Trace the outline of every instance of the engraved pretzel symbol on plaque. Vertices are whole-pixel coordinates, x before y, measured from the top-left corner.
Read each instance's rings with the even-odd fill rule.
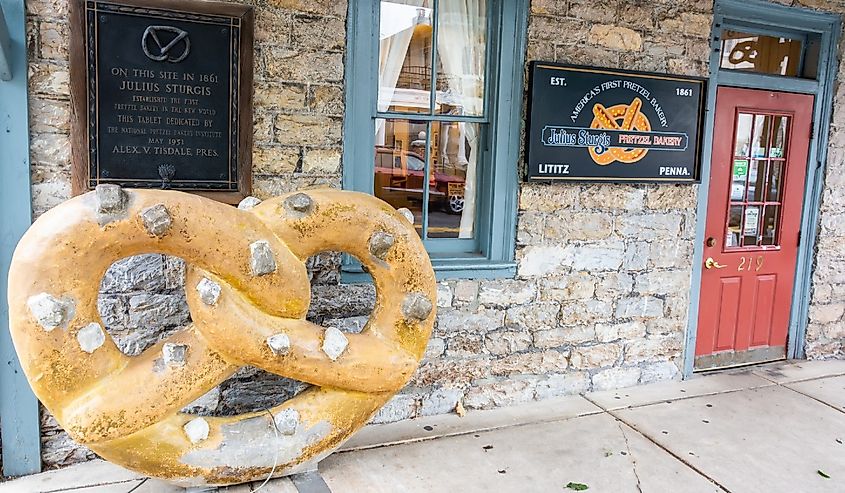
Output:
[[[198,196],[174,191],[126,190],[102,184],[96,191],[72,199],[42,215],[24,236],[14,253],[9,279],[11,332],[22,367],[37,396],[73,438],[107,459],[135,471],[185,485],[240,483],[265,477],[275,468],[275,476],[292,473],[328,455],[368,421],[388,399],[408,381],[423,354],[434,322],[435,278],[427,254],[411,223],[386,203],[363,193],[315,190],[274,198],[245,211]],[[193,323],[135,357],[124,356],[104,330],[97,308],[99,281],[113,261],[150,251],[183,257],[187,263],[186,292]],[[376,289],[376,305],[362,334],[348,334],[305,321],[310,301],[310,288],[304,261],[316,252],[342,250],[357,257],[372,276]],[[246,365],[316,385],[270,410],[225,417],[196,417],[179,411]]]
[[[630,105],[619,104],[606,108],[600,104],[595,104],[593,108],[594,118],[590,127],[596,129],[621,130],[629,131],[633,130],[645,132],[651,131],[650,123],[645,115],[640,110],[643,102],[635,96]],[[634,163],[640,160],[648,153],[648,149],[637,148],[627,149],[612,147],[599,153],[593,148],[589,148],[590,157],[599,165],[606,165],[618,161],[626,163]]]
[[[189,55],[191,46],[189,35],[187,31],[171,26],[165,26],[151,25],[146,28],[142,36],[141,43],[142,50],[147,57],[155,61],[167,61],[171,63],[177,63],[182,61]],[[173,38],[166,42],[161,34],[167,32],[172,33]],[[181,51],[176,48],[181,46]]]

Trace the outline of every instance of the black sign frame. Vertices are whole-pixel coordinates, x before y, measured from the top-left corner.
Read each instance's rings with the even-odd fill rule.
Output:
[[[70,0],[70,61],[72,172],[72,194],[78,195],[106,182],[128,187],[172,189],[193,192],[229,203],[236,203],[252,193],[252,120],[254,7],[248,5],[192,0]],[[133,37],[118,45],[114,41],[117,32],[133,33]],[[111,21],[111,32],[99,31]],[[138,76],[139,71],[150,71],[150,76]],[[113,70],[129,70],[129,76]],[[168,72],[177,79],[166,80]]]
[[[539,182],[550,181],[628,183],[684,183],[695,184],[701,182],[701,165],[707,91],[707,78],[579,65],[567,64],[535,60],[529,64],[529,83],[525,141],[526,180]],[[562,76],[566,71],[568,77],[573,72],[602,79],[613,78],[645,79],[651,82],[681,84],[697,91],[697,97],[690,98],[696,105],[694,118],[687,123],[695,128],[684,138],[680,132],[643,132],[639,137],[648,139],[650,145],[654,135],[661,134],[662,140],[674,142],[680,138],[678,146],[685,145],[684,151],[691,148],[693,160],[686,169],[690,174],[681,176],[659,176],[643,173],[639,176],[622,176],[612,173],[591,176],[572,172],[587,166],[598,166],[592,159],[588,146],[572,144],[567,130],[592,130],[588,127],[549,125],[536,121],[535,109],[541,106],[548,107],[548,102],[542,103],[534,100],[537,94],[538,73],[540,69],[560,70]],[[559,129],[565,141],[561,146],[582,147],[584,156],[573,171],[572,163],[555,164],[556,168],[569,173],[565,176],[539,173],[541,163],[537,161],[543,157],[537,148],[541,146],[543,135],[537,133],[539,127],[541,132],[546,132],[546,139],[559,139],[557,135],[549,135],[549,128]],[[619,141],[618,131],[606,130],[608,141],[601,140],[605,150],[613,146],[607,142]],[[622,163],[616,162],[600,169],[609,169]],[[635,143],[625,147],[630,150],[640,147]],[[585,140],[589,142],[594,135],[590,133]]]

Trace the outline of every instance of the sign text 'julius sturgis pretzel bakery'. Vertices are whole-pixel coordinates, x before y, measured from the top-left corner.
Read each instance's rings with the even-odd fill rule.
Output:
[[[529,179],[537,180],[698,182],[700,175],[700,136],[703,126],[703,103],[705,84],[703,79],[678,76],[561,65],[535,61],[532,65],[527,152]]]

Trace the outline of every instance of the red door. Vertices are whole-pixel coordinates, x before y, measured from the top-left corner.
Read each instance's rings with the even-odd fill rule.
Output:
[[[785,357],[809,144],[811,136],[813,96],[733,88],[719,88],[717,94],[710,181],[706,226],[695,363],[695,369],[714,368],[781,359]]]

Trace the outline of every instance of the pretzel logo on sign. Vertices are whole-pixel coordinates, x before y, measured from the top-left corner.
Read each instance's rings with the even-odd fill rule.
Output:
[[[593,108],[594,117],[589,128],[598,129],[649,132],[651,128],[650,122],[640,110],[643,102],[638,98],[634,98],[630,105],[619,104],[606,108],[598,102]],[[600,165],[607,165],[617,161],[625,163],[634,163],[642,159],[648,153],[648,149],[639,148],[627,149],[615,147],[604,150],[597,150],[590,147],[589,152],[594,162]]]
[[[322,190],[291,194],[262,202],[242,202],[243,211],[199,196],[170,191],[123,190],[113,185],[101,185],[95,191],[70,200],[39,217],[20,242],[11,263],[9,297],[11,332],[22,367],[37,396],[74,439],[110,461],[139,472],[184,485],[231,484],[293,473],[328,455],[368,421],[411,376],[423,354],[434,322],[435,278],[427,254],[411,223],[387,204],[367,194]],[[123,257],[152,252],[182,257],[187,262],[186,295],[194,323],[135,357],[124,356],[105,332],[97,308],[99,282],[110,265]],[[310,301],[310,288],[304,261],[316,252],[340,250],[354,255],[369,270],[376,288],[376,305],[362,334],[345,334],[334,328],[325,329],[304,320]],[[316,386],[267,411],[222,417],[197,417],[179,411],[247,364]]]

